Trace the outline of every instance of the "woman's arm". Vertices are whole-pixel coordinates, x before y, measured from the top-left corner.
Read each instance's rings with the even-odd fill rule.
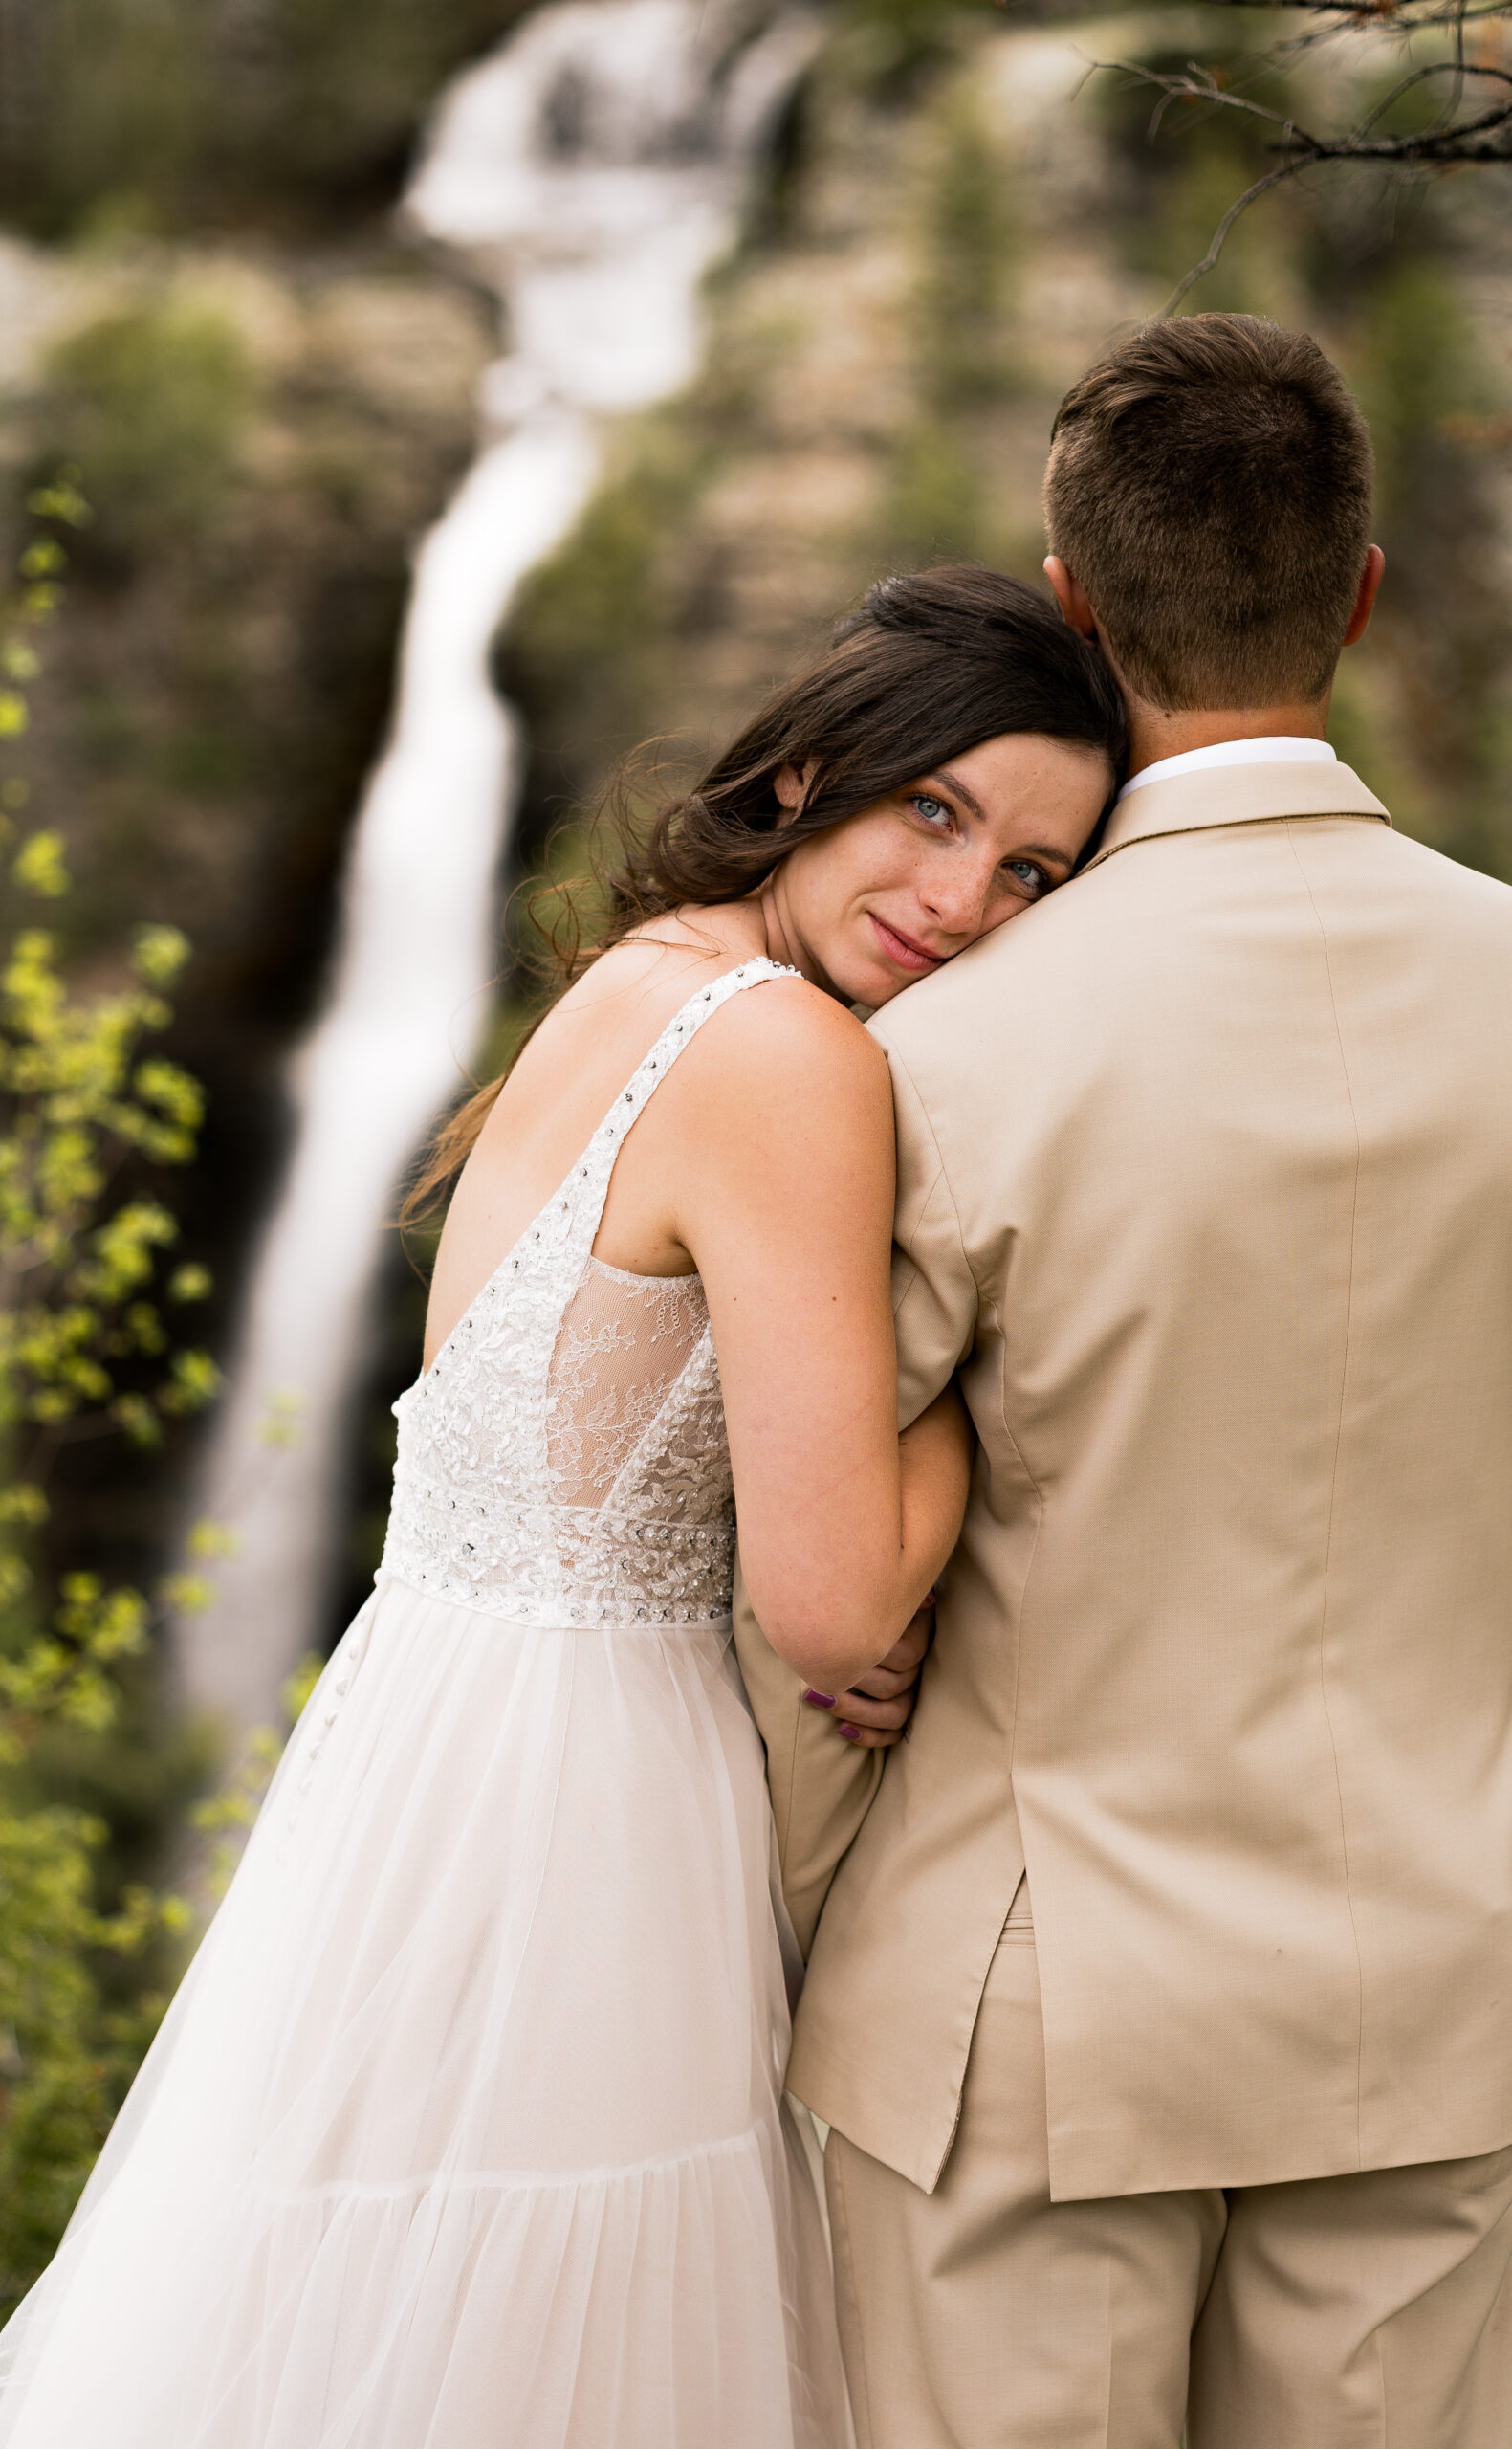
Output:
[[[690,1055],[684,1162],[675,1200],[677,1230],[703,1275],[718,1354],[734,1470],[743,1571],[756,1615],[775,1650],[822,1691],[842,1692],[892,1648],[950,1555],[965,1510],[971,1435],[957,1399],[942,1396],[900,1441],[889,1279],[894,1164],[891,1099],[885,1057],[848,1012],[809,986],[784,981],[737,999]]]
[[[839,1734],[862,1749],[887,1750],[905,1737],[917,1700],[921,1671],[933,1637],[934,1612],[932,1589],[893,1648],[869,1672],[840,1695],[824,1695],[810,1688],[804,1691],[804,1702],[814,1710],[830,1712]]]

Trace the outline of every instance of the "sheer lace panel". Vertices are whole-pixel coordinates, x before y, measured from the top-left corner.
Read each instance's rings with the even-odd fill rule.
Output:
[[[547,1397],[547,1459],[554,1501],[571,1507],[602,1507],[612,1501],[616,1484],[634,1463],[708,1327],[707,1306],[697,1275],[664,1278],[630,1275],[590,1257],[586,1271],[563,1316],[551,1364]]]

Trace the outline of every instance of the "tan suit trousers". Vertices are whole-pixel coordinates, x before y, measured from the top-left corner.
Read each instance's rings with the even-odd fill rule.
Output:
[[[1234,2191],[1209,2189],[1051,2203],[1042,2036],[1033,1926],[1022,1886],[989,1975],[970,2059],[958,2132],[937,2190],[929,2195],[832,2131],[825,2152],[842,2332],[861,2449],[1176,2449],[1184,2431],[1188,2449],[1512,2449],[1512,2148],[1482,2157]]]

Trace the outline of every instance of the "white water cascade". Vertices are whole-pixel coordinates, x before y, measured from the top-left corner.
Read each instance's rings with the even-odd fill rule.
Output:
[[[209,1612],[180,1621],[176,1648],[186,1700],[235,1730],[275,1718],[281,1683],[318,1635],[337,1525],[339,1440],[387,1222],[404,1167],[459,1081],[480,1034],[496,960],[495,879],[512,820],[521,754],[517,727],[489,683],[490,645],[523,578],[572,528],[595,486],[603,421],[675,394],[697,370],[702,276],[733,243],[747,178],[816,36],[801,11],[761,0],[555,0],[448,91],[405,206],[412,227],[464,253],[501,298],[511,347],[482,379],[480,455],[419,552],[404,635],[391,736],[368,784],[352,840],[329,1000],[291,1070],[295,1129],[287,1174],[255,1267],[200,1510],[235,1539]],[[298,1421],[295,1451],[269,1445],[269,1405]]]

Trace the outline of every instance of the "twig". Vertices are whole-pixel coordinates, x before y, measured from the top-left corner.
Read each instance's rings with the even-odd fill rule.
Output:
[[[1194,284],[1215,268],[1230,231],[1243,212],[1265,190],[1297,174],[1304,165],[1301,161],[1284,163],[1252,185],[1225,212],[1201,261],[1187,273],[1160,311],[1156,320],[1163,320],[1172,315]]]
[[[1314,165],[1353,161],[1400,169],[1440,170],[1469,165],[1512,165],[1512,69],[1465,60],[1463,34],[1467,21],[1512,17],[1512,0],[1487,0],[1478,8],[1468,0],[1428,0],[1416,9],[1413,0],[1294,0],[1335,33],[1343,27],[1387,27],[1406,34],[1431,27],[1454,26],[1453,55],[1409,68],[1350,129],[1336,137],[1323,136],[1280,110],[1219,82],[1214,71],[1194,60],[1180,73],[1162,72],[1131,61],[1090,63],[1088,75],[1100,69],[1117,73],[1159,94],[1150,131],[1158,134],[1172,101],[1191,101],[1214,110],[1237,112],[1277,133],[1271,149],[1284,158],[1247,188],[1225,211],[1202,258],[1185,276],[1161,311],[1161,319],[1172,314],[1197,281],[1214,269],[1236,223],[1262,194]],[[1405,95],[1437,78],[1450,80],[1444,108],[1424,127],[1398,135],[1376,135],[1383,116]],[[1465,88],[1471,78],[1499,91],[1471,116],[1463,116]],[[1255,74],[1278,68],[1280,53],[1259,54],[1244,64]],[[1281,7],[1284,0],[1216,0],[1218,6]]]

